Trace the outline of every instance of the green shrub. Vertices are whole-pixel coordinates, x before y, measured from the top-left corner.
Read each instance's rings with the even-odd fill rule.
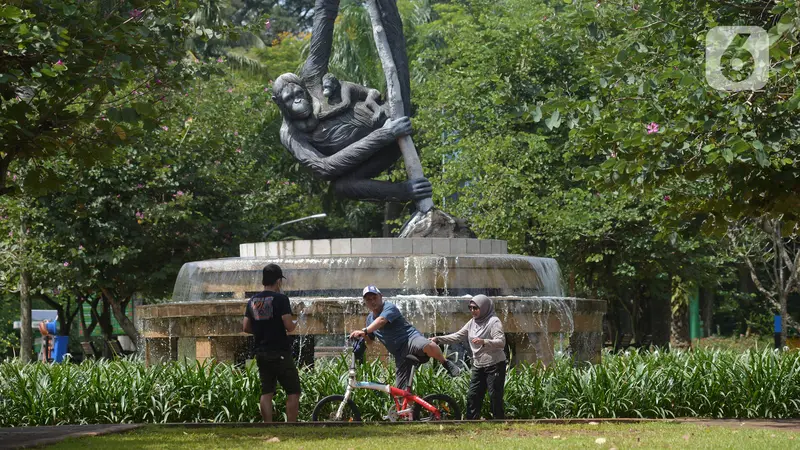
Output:
[[[569,359],[558,359],[548,367],[521,365],[510,370],[506,382],[505,401],[508,418],[627,417],[662,418],[681,417],[800,418],[800,352],[751,351],[743,353],[704,350],[695,352],[605,354],[601,364],[585,368],[574,368]],[[223,363],[190,364],[172,363],[148,367],[136,360],[105,361],[49,365],[38,363],[26,365],[13,360],[0,364],[0,426],[144,422],[250,422],[260,420],[259,405],[260,385],[256,366],[238,367]],[[315,368],[302,371],[301,420],[308,420],[317,401],[325,396],[344,392],[348,361],[340,359],[318,362]],[[422,395],[439,391],[453,396],[464,407],[469,376],[468,370],[459,378],[451,379],[438,364],[426,364],[418,371],[414,390]],[[354,397],[365,420],[380,420],[390,405],[387,395],[373,391],[359,390]],[[393,383],[394,368],[375,361],[359,367],[359,379]],[[278,418],[284,413],[285,394],[280,389],[275,399]],[[488,401],[483,412],[488,418]]]

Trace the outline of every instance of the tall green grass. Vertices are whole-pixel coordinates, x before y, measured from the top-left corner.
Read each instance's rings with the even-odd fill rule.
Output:
[[[618,417],[669,418],[673,417],[800,418],[800,353],[764,350],[741,353],[725,351],[707,351],[605,355],[601,364],[578,369],[567,359],[558,360],[548,367],[523,365],[509,370],[506,382],[505,403],[508,418]],[[148,367],[139,361],[125,360],[46,365],[39,363],[25,365],[16,360],[0,363],[0,426],[146,422],[246,422],[259,420],[260,383],[255,365],[239,368],[225,363],[190,364],[172,363]],[[308,420],[316,401],[328,395],[344,392],[348,361],[341,359],[318,363],[316,368],[302,371],[301,420]],[[469,371],[452,380],[439,365],[426,364],[417,373],[414,390],[421,394],[441,392],[454,396],[464,407],[469,379]],[[365,420],[381,419],[390,404],[387,396],[373,391],[357,391],[355,399]],[[359,379],[392,383],[395,368],[372,361],[359,367]],[[279,418],[283,412],[285,397],[280,389],[275,398]]]

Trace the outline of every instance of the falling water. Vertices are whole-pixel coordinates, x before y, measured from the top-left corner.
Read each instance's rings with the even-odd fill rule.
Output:
[[[495,300],[496,310],[508,332],[557,337],[559,351],[564,351],[564,339],[576,332],[574,316],[580,307],[596,301],[564,297],[559,266],[555,259],[506,254],[502,251],[495,253],[423,254],[382,253],[378,254],[227,258],[187,263],[182,267],[174,288],[172,305],[182,311],[169,320],[166,343],[168,357],[174,358],[171,341],[187,332],[192,314],[203,315],[200,311],[227,311],[208,332],[224,336],[241,336],[233,316],[242,316],[246,299],[261,290],[261,269],[268,263],[279,263],[287,277],[282,288],[292,300],[293,308],[298,314],[298,330],[303,340],[305,335],[330,336],[342,343],[352,325],[362,323],[367,312],[360,298],[362,287],[369,284],[379,286],[387,301],[395,303],[407,319],[425,333],[444,333],[456,331],[469,319],[468,299],[477,294],[487,294]],[[606,307],[581,307],[591,315],[602,314]],[[149,325],[146,319],[141,326],[146,329]],[[479,241],[482,250],[487,241]]]

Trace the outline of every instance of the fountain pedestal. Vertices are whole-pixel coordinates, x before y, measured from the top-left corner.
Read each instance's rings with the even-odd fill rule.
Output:
[[[561,351],[570,350],[577,360],[595,362],[600,358],[602,321],[606,308],[605,301],[561,297],[559,265],[552,259],[507,254],[506,242],[493,240],[432,238],[403,239],[346,239],[273,242],[241,245],[241,257],[187,263],[181,268],[171,303],[143,306],[136,310],[147,364],[163,360],[186,359],[204,360],[210,358],[229,361],[242,360],[247,354],[247,335],[240,331],[247,298],[260,290],[261,269],[268,263],[278,263],[287,277],[282,288],[291,299],[295,314],[303,313],[298,333],[303,335],[338,336],[341,343],[349,332],[363,327],[367,312],[360,298],[361,289],[368,284],[378,285],[386,300],[396,304],[410,323],[426,335],[449,333],[459,330],[471,317],[467,307],[471,295],[486,294],[493,298],[497,315],[503,323],[512,352],[512,362],[552,362],[556,343]]]

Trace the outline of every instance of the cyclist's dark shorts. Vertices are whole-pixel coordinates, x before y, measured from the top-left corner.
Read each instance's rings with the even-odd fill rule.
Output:
[[[295,365],[290,352],[256,352],[256,358],[261,384],[261,391],[262,395],[274,393],[276,388],[276,380],[283,387],[287,394],[299,394],[301,390],[298,370]]]
[[[411,337],[398,354],[394,355],[396,362],[396,375],[395,386],[401,389],[407,389],[411,382],[411,370],[413,366],[410,362],[405,359],[405,355],[412,354],[423,359],[428,359],[423,350],[426,345],[431,344],[430,340],[421,335],[416,335]]]

